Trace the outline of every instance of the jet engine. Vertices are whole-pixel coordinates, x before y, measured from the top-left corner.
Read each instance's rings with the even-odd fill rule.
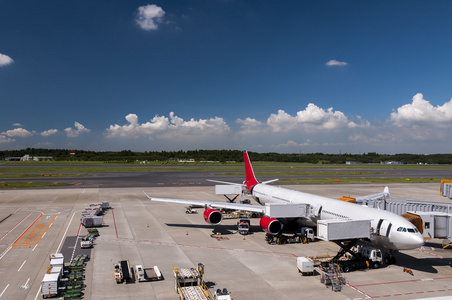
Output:
[[[281,222],[274,218],[269,218],[265,216],[260,219],[260,225],[262,229],[266,232],[270,234],[276,235],[277,234],[282,230],[282,226],[283,226]]]
[[[215,209],[206,209],[204,212],[203,217],[204,215],[204,220],[208,223],[213,225],[217,225],[221,223],[222,219],[222,214],[219,210]]]

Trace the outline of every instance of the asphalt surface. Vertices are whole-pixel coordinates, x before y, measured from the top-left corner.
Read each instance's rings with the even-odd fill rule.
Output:
[[[73,185],[78,188],[102,187],[106,188],[119,187],[148,187],[171,186],[212,186],[216,184],[205,180],[210,179],[238,183],[242,183],[245,176],[240,166],[221,166],[222,170],[218,171],[218,166],[197,166],[185,165],[153,166],[149,167],[132,165],[115,166],[110,168],[132,168],[143,169],[143,171],[105,171],[83,172],[83,166],[64,166],[59,167],[82,169],[82,171],[72,172],[38,172],[46,175],[59,174],[64,174],[64,177],[49,177],[2,178],[0,173],[0,182],[8,183],[15,182],[28,182],[44,184],[49,183],[57,183]],[[349,178],[452,178],[452,167],[435,169],[422,166],[416,167],[415,169],[395,166],[373,168],[334,166],[326,168],[322,167],[317,168],[313,167],[292,170],[289,165],[279,166],[276,170],[271,164],[255,168],[256,176],[260,182],[277,178],[281,180],[292,180],[315,179],[332,178],[336,179]],[[30,169],[30,173],[38,173],[33,170],[37,167],[6,165],[1,168],[9,170],[3,174],[17,174],[14,169]],[[92,168],[96,167],[109,168],[105,165],[94,166],[90,165],[85,168]],[[168,168],[175,169],[171,171],[163,171]],[[197,168],[204,170],[190,171]],[[213,171],[205,171],[210,167]],[[155,169],[162,169],[162,171],[154,171]],[[328,174],[322,176],[321,172]],[[81,176],[70,176],[72,175],[83,175]],[[260,167],[264,171],[259,171]],[[149,171],[150,167],[154,170]],[[340,174],[346,172],[347,174]]]

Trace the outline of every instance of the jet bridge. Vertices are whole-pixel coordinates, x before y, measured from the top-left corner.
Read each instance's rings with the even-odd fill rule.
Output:
[[[386,210],[405,217],[416,226],[426,240],[434,238],[449,240],[452,238],[452,204],[440,202],[411,200],[403,200],[399,201],[395,200],[391,200],[384,198],[386,199],[363,199],[357,200],[357,204],[364,205],[382,210]]]

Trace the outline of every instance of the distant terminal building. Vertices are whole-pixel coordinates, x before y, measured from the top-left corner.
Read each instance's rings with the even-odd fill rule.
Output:
[[[25,155],[21,157],[5,157],[5,161],[11,161],[9,162],[18,161],[51,161],[53,160],[53,156],[37,156]]]
[[[397,165],[401,165],[404,163],[400,161],[384,161],[386,162],[381,162],[381,164]]]
[[[346,161],[346,164],[349,165],[353,165],[362,164],[360,162],[354,161]]]

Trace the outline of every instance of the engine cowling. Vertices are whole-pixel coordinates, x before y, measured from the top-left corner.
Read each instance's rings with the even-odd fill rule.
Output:
[[[281,222],[274,218],[270,218],[263,216],[260,220],[260,225],[262,229],[266,232],[270,234],[276,235],[277,234],[282,230],[282,226],[283,226]]]
[[[203,215],[206,222],[213,225],[217,225],[221,223],[222,221],[222,214],[219,210],[215,209],[206,209]]]

